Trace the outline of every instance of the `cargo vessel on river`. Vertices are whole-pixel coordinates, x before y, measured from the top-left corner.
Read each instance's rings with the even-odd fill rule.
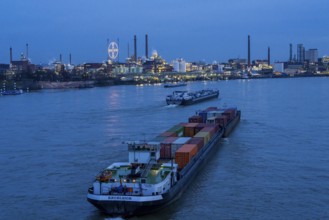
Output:
[[[128,146],[129,161],[114,163],[103,170],[99,173],[88,191],[87,200],[102,211],[113,216],[126,216],[141,215],[156,211],[170,204],[179,198],[218,147],[221,138],[229,135],[240,120],[241,111],[236,108],[224,108],[210,107],[205,110],[198,111],[196,115],[190,117],[187,123],[181,123],[176,125],[148,142],[142,141],[137,141],[127,142]]]
[[[185,86],[188,84],[185,82],[178,82],[176,83],[168,83],[164,84],[164,88],[169,88],[176,87]]]
[[[218,90],[206,89],[205,90],[195,91],[197,92],[179,91],[174,91],[172,95],[168,95],[166,98],[166,101],[167,105],[189,105],[200,102],[219,97],[219,92]]]

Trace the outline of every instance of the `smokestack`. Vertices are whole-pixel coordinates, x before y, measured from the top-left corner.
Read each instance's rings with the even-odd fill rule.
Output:
[[[146,34],[145,37],[145,55],[147,59],[148,57],[148,34]]]
[[[26,59],[28,60],[29,55],[28,54],[29,50],[28,52],[29,47],[28,49],[28,44],[26,44]]]
[[[108,51],[109,47],[109,39],[107,39],[107,60],[109,61],[110,60],[110,56]]]
[[[120,61],[120,52],[119,47],[120,49],[120,43],[119,38],[117,38],[118,50],[118,55],[117,60],[119,64]]]
[[[134,36],[134,59],[136,63],[137,61],[137,39],[135,34]]]
[[[248,35],[248,67],[252,66],[251,65],[250,60],[250,35]]]
[[[12,64],[12,47],[10,47],[10,64]]]
[[[268,47],[268,66],[270,66],[270,47]]]
[[[72,62],[72,57],[70,52],[69,57],[69,63],[71,66]]]
[[[292,62],[292,44],[290,42],[290,50],[289,61]]]

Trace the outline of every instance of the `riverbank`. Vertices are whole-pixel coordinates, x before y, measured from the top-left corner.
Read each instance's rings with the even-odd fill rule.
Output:
[[[76,89],[97,87],[119,85],[132,85],[151,84],[155,84],[171,82],[184,81],[210,81],[229,80],[244,79],[242,80],[262,79],[266,79],[271,78],[275,79],[280,78],[289,78],[312,77],[329,77],[329,74],[309,74],[287,75],[273,75],[251,76],[247,78],[243,78],[235,76],[224,76],[219,74],[211,76],[212,77],[199,75],[192,77],[188,76],[185,74],[175,74],[176,77],[167,79],[166,78],[150,77],[145,77],[138,75],[134,77],[124,78],[126,77],[98,80],[76,81],[66,81],[62,82],[58,81],[53,82],[49,81],[41,81],[25,80],[19,81],[7,80],[3,80],[1,83],[2,86],[1,91],[14,89],[16,88],[24,91],[28,91],[46,89]]]

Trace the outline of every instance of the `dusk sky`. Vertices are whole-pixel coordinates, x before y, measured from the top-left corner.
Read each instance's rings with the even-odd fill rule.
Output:
[[[133,37],[137,35],[138,56],[143,56],[145,52],[145,33],[149,35],[149,54],[154,50],[168,62],[177,58],[182,58],[188,61],[197,61],[201,60],[210,63],[214,61],[225,62],[230,58],[247,58],[247,35],[251,35],[251,59],[267,59],[267,47],[271,48],[271,61],[286,61],[289,57],[289,44],[293,43],[293,53],[296,54],[296,46],[299,42],[304,44],[305,49],[317,48],[320,56],[329,55],[329,0],[193,0],[92,0],[31,0],[27,1],[17,0],[0,0],[1,11],[0,16],[1,31],[0,38],[0,63],[9,63],[9,47],[13,47],[13,60],[19,60],[21,52],[25,53],[25,44],[29,43],[29,57],[33,63],[38,64],[56,60],[62,54],[63,62],[68,62],[69,53],[72,53],[72,63],[77,64],[87,62],[103,62],[107,57],[107,38],[111,41],[119,39],[120,47],[120,62],[127,58],[128,42],[130,46],[130,54],[133,54]]]

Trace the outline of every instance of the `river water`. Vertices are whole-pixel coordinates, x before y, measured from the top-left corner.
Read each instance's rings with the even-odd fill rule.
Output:
[[[206,88],[218,88],[221,93],[221,99],[209,101],[190,106],[166,106],[164,97],[178,88],[165,88],[161,85],[127,86],[117,86],[76,90],[46,90],[28,93],[17,96],[0,96],[0,193],[0,219],[110,219],[86,201],[87,190],[96,174],[111,163],[128,160],[127,147],[121,142],[129,140],[148,140],[180,122],[184,122],[198,110],[211,106],[236,106],[242,110],[241,122],[229,138],[224,139],[208,163],[181,198],[177,202],[158,213],[131,219],[329,219],[329,78],[315,78],[273,79],[194,82],[178,89],[196,90]]]

